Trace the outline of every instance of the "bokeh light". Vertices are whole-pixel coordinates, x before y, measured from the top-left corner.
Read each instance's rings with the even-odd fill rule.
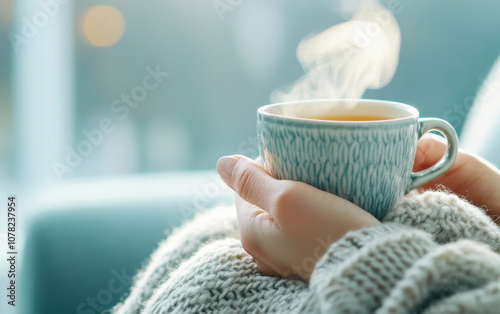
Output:
[[[3,0],[1,1],[0,2],[0,23],[2,23],[6,26],[9,25],[12,20],[13,6],[13,0]]]
[[[105,5],[95,6],[90,8],[83,13],[80,21],[80,34],[82,37],[88,44],[99,47],[105,47],[110,46],[118,42],[123,36],[125,29],[125,21],[121,12],[114,7]]]

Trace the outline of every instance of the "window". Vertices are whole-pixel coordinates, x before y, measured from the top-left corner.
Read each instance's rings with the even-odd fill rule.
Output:
[[[335,1],[233,1],[221,0],[199,1],[71,1],[67,0],[17,1],[14,15],[14,0],[3,0],[0,9],[1,44],[0,49],[0,159],[1,181],[18,178],[21,186],[60,182],[73,178],[153,172],[205,169],[213,168],[219,156],[236,152],[257,156],[255,138],[255,110],[268,102],[270,93],[276,88],[287,86],[303,74],[295,56],[295,49],[302,39],[345,20],[349,7],[340,10]],[[499,24],[496,13],[500,9],[498,1],[456,3],[450,0],[438,3],[399,1],[393,7],[402,31],[402,43],[399,67],[393,80],[386,88],[365,93],[366,98],[391,99],[417,105],[422,115],[448,118],[459,131],[467,112],[455,113],[453,107],[473,95],[480,84],[478,77],[486,75],[500,51]],[[21,36],[23,40],[12,44],[11,34]],[[442,14],[453,6],[453,15]]]

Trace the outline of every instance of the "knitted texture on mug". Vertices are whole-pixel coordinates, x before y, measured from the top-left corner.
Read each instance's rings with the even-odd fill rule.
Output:
[[[199,214],[195,219],[179,228],[163,241],[152,255],[147,265],[137,274],[131,291],[127,298],[113,309],[115,313],[191,313],[212,312],[233,313],[237,312],[326,313],[498,313],[500,303],[500,228],[480,209],[451,194],[430,191],[422,194],[414,194],[401,200],[388,214],[381,225],[350,232],[329,247],[324,256],[318,261],[308,284],[296,279],[286,279],[261,275],[257,270],[255,262],[242,248],[239,240],[234,207],[221,207]]]

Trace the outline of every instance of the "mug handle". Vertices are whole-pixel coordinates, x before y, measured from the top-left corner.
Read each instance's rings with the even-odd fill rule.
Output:
[[[451,168],[457,156],[458,150],[458,138],[455,130],[447,121],[436,118],[423,118],[419,120],[419,127],[418,140],[426,133],[433,130],[437,131],[443,135],[447,139],[448,147],[445,154],[436,164],[429,168],[415,173],[412,171],[411,177],[411,181],[407,191],[408,192],[438,177]]]

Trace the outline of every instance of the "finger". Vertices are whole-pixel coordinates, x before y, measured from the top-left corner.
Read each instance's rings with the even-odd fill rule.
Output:
[[[443,156],[446,152],[447,146],[446,140],[438,135],[432,134],[426,134],[419,140],[417,144],[417,148],[413,170],[415,172],[424,170],[436,164]]]
[[[256,158],[255,161],[256,163],[262,166],[263,166],[262,160],[260,156]]]
[[[280,274],[268,266],[264,263],[258,260],[255,260],[257,266],[257,270],[261,273],[268,276],[279,276]]]
[[[264,210],[244,200],[240,196],[236,195],[235,200],[240,237],[243,247],[253,256],[261,257],[265,250],[262,244],[273,241],[276,234],[277,227],[276,223],[270,214]]]
[[[230,187],[242,198],[250,203],[255,205],[269,212],[273,215],[272,211],[276,206],[276,201],[281,196],[287,185],[282,181],[274,178],[260,165],[254,161],[244,156],[229,156],[219,159],[217,165],[217,171],[225,182]]]
[[[257,260],[266,265],[268,269],[271,269],[275,272],[280,269],[278,263],[270,256],[276,256],[276,244],[282,242],[282,235],[272,217],[265,211],[254,205],[249,203],[236,194],[235,203],[237,211],[237,217],[241,242],[244,249]],[[278,245],[278,250],[283,249],[283,246]]]

